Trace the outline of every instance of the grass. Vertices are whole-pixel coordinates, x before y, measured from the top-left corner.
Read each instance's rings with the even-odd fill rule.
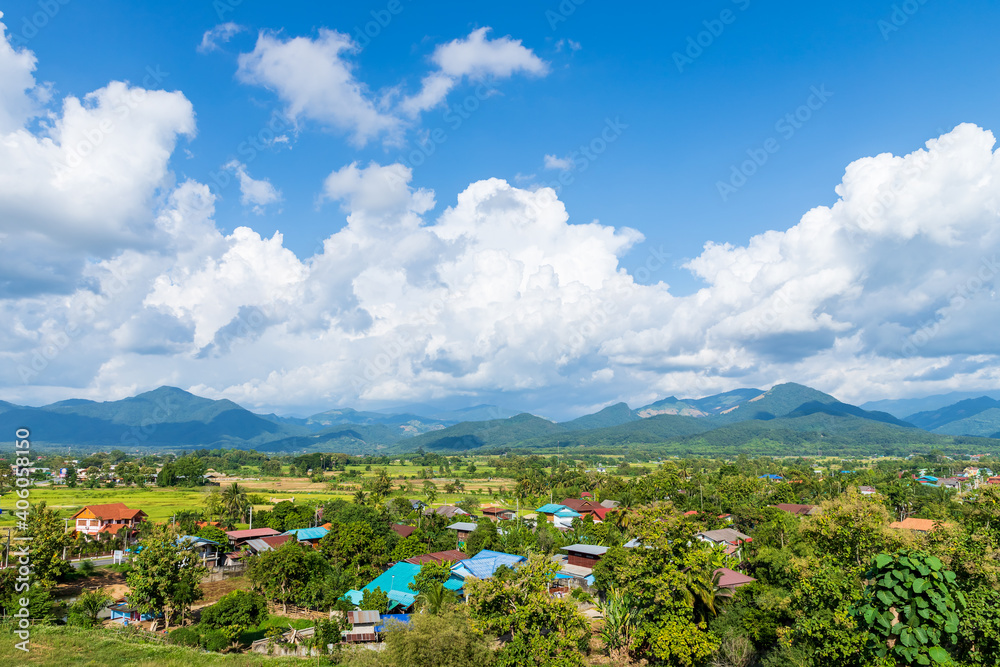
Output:
[[[302,665],[304,660],[296,658],[273,658],[256,654],[223,655],[204,652],[196,649],[144,641],[134,636],[107,629],[83,629],[66,626],[36,626],[31,629],[29,652],[25,653],[15,648],[14,643],[20,641],[10,628],[0,628],[0,665],[79,665],[107,667],[188,667],[197,666],[254,667],[264,665]]]

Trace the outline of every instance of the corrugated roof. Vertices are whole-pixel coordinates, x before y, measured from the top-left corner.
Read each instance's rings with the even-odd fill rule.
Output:
[[[246,529],[242,530],[226,531],[226,533],[232,540],[237,540],[261,537],[275,536],[280,534],[280,532],[271,528],[259,528],[255,529]]]
[[[89,511],[100,520],[117,520],[134,519],[140,514],[146,515],[142,510],[128,508],[123,502],[106,504],[85,506],[74,515],[75,518],[85,511]]]
[[[535,510],[536,512],[546,514],[553,514],[557,512],[562,509],[566,509],[565,506],[559,504],[549,503]]]
[[[348,614],[348,618],[352,624],[378,624],[381,620],[381,614],[377,611],[367,610],[349,611]]]
[[[561,548],[563,550],[571,552],[575,552],[598,556],[605,554],[610,548],[596,545],[578,544],[573,545]]]
[[[294,535],[299,541],[314,540],[322,539],[329,531],[329,530],[320,526],[318,527],[305,528],[289,530],[282,534],[287,535]]]
[[[458,550],[450,550],[446,551],[425,554],[405,559],[405,562],[413,564],[420,565],[426,562],[457,562],[468,558],[468,555]]]
[[[499,567],[503,566],[512,567],[518,563],[526,561],[526,557],[488,550],[484,550],[472,558],[463,560],[455,564],[452,568],[452,572],[462,578],[473,576],[481,579],[490,578]]]
[[[457,522],[447,526],[447,528],[453,530],[469,532],[473,531],[477,528],[477,524],[469,522]]]
[[[713,573],[720,574],[717,585],[721,588],[734,588],[754,582],[757,579],[728,568],[720,568]]]
[[[554,513],[556,517],[565,518],[570,518],[581,517],[582,515],[574,510],[564,507]]]

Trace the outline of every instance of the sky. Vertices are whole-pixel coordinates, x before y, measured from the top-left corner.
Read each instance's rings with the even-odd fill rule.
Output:
[[[336,407],[375,409],[416,402],[456,407],[487,402],[563,420],[624,400],[635,408],[669,395],[697,397],[741,387],[800,382],[853,402],[997,388],[1000,368],[997,294],[1000,169],[993,132],[1000,127],[1000,45],[991,33],[1000,9],[987,2],[762,3],[754,0],[616,5],[592,0],[486,3],[435,2],[267,3],[251,0],[128,3],[93,0],[0,1],[0,399],[31,406],[74,397],[109,401],[167,384],[269,413],[307,414]]]

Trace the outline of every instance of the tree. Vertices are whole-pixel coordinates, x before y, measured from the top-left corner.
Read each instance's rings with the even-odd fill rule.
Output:
[[[393,550],[390,558],[395,561],[401,561],[427,553],[427,549],[424,543],[418,537],[411,535],[399,541]]]
[[[189,606],[203,596],[199,584],[206,571],[199,563],[198,557],[186,543],[178,544],[175,533],[167,527],[155,527],[151,535],[141,541],[130,562],[131,568],[126,578],[130,589],[129,602],[143,613],[164,614],[166,627],[170,626],[171,618],[176,615],[182,620]]]
[[[880,554],[873,559],[865,577],[867,581],[863,599],[853,611],[854,618],[869,632],[867,649],[880,659],[889,657],[898,665],[950,663],[952,659],[950,653],[958,644],[959,612],[965,605],[964,595],[957,587],[955,573],[945,569],[940,559],[918,551],[904,549],[892,554]]]
[[[447,589],[441,582],[435,582],[435,584],[428,587],[416,597],[416,605],[432,614],[438,614],[450,604],[457,602],[457,595],[454,591]]]
[[[408,625],[391,624],[385,634],[385,662],[393,667],[487,667],[493,663],[493,656],[486,639],[469,621],[468,614],[460,606],[438,614],[413,614]]]
[[[287,610],[287,604],[296,601],[304,591],[307,583],[314,575],[321,576],[325,574],[325,563],[321,555],[310,549],[306,551],[297,540],[288,540],[276,550],[268,551],[248,559],[247,572],[255,591],[261,592],[267,599],[283,604],[283,610]]]
[[[204,501],[205,509],[205,517],[210,520],[214,520],[216,518],[221,516],[224,510],[224,507],[221,494],[218,491],[214,490],[207,494]]]
[[[367,589],[363,590],[362,597],[359,608],[363,610],[368,610],[377,611],[383,614],[388,612],[390,601],[387,593],[383,591],[379,586],[374,589]]]
[[[34,581],[47,588],[52,586],[59,580],[65,577],[72,570],[72,566],[63,559],[63,552],[72,542],[72,536],[65,532],[65,525],[55,510],[48,508],[44,500],[36,505],[32,505],[28,513],[25,528],[22,532],[23,536],[30,538],[31,566]]]
[[[497,529],[493,521],[485,519],[478,523],[476,528],[466,537],[465,551],[470,557],[474,556],[484,549],[493,549],[496,545],[498,541]]]
[[[626,662],[628,658],[628,652],[633,643],[640,616],[634,601],[630,595],[623,593],[613,586],[607,593],[604,602],[601,606],[601,611],[604,618],[604,625],[601,631],[601,637],[612,661],[616,663]]]
[[[69,613],[69,620],[71,624],[86,627],[90,627],[97,624],[99,614],[114,602],[112,596],[102,589],[91,591],[84,591],[70,608]]]
[[[852,488],[834,500],[821,502],[820,514],[803,518],[802,532],[810,537],[820,551],[843,565],[860,570],[875,555],[888,548],[893,549],[901,544],[900,532],[888,529],[889,519],[888,511],[877,499],[865,497]]]
[[[429,480],[425,480],[423,484],[423,494],[426,499],[428,504],[433,504],[438,495],[437,488],[433,482]]]
[[[496,636],[511,634],[511,639],[505,643],[497,654],[497,665],[503,667],[528,664],[571,666],[584,664],[582,650],[589,633],[589,626],[570,601],[562,599],[552,599],[548,593],[548,587],[554,580],[558,566],[540,554],[531,555],[527,563],[514,569],[500,568],[491,579],[467,581],[465,585],[470,616],[478,627]]]
[[[68,488],[76,488],[78,479],[77,469],[70,465],[67,469],[66,480],[66,484]],[[1,483],[0,487],[2,487]]]
[[[203,610],[201,618],[202,623],[210,627],[222,630],[231,641],[236,641],[243,633],[260,624],[268,616],[266,599],[261,595],[250,591],[237,590],[223,596],[217,603]]]
[[[234,522],[240,522],[244,521],[249,507],[249,503],[246,491],[235,482],[223,490],[221,498],[222,504],[222,511],[224,516]]]
[[[218,527],[209,525],[201,528],[195,533],[196,536],[216,542],[219,545],[220,549],[228,549],[229,538],[225,531]]]

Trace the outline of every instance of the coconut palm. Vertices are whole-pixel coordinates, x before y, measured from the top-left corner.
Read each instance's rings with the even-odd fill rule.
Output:
[[[436,615],[440,613],[442,609],[455,600],[455,593],[447,588],[440,582],[436,582],[436,585],[429,588],[417,596],[416,601],[418,607],[427,611],[431,614]]]
[[[244,520],[248,511],[250,504],[245,489],[234,482],[230,486],[225,488],[222,494],[222,499],[223,514],[231,520],[240,522]]]

